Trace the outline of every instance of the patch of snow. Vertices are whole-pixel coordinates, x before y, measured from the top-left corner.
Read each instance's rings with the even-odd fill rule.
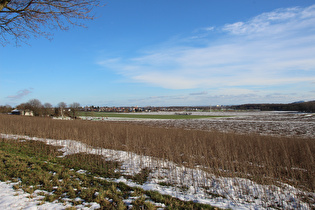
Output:
[[[164,194],[170,195],[186,201],[192,201],[207,204],[221,208],[242,209],[262,209],[269,208],[275,205],[280,208],[285,209],[311,209],[315,206],[310,206],[301,199],[301,195],[310,196],[315,198],[315,193],[311,192],[305,192],[287,184],[278,183],[281,187],[269,185],[264,185],[258,184],[250,180],[242,178],[237,178],[218,177],[212,174],[206,172],[200,169],[193,169],[178,165],[172,162],[159,159],[147,156],[141,156],[130,152],[113,150],[101,148],[95,148],[77,141],[71,140],[56,140],[8,134],[0,134],[0,138],[35,140],[45,142],[51,145],[62,146],[63,156],[76,153],[83,152],[94,154],[101,155],[108,160],[115,160],[121,162],[122,166],[122,173],[133,175],[139,173],[142,169],[147,168],[151,169],[148,181],[142,185],[137,184],[122,177],[115,179],[109,181],[122,182],[130,186],[135,186],[140,187],[146,190],[154,190]],[[158,183],[167,181],[173,186],[163,186]]]
[[[37,209],[41,210],[41,209],[45,210],[54,209],[64,209],[71,206],[70,204],[54,203],[45,202],[44,204],[40,205],[39,197],[33,195],[32,194],[33,198],[30,198],[30,194],[23,192],[25,191],[19,190],[14,190],[12,186],[18,183],[4,182],[0,182],[0,208],[3,209]]]
[[[86,174],[86,172],[88,171],[84,170],[81,169],[77,171],[77,173],[82,174]]]
[[[18,183],[6,182],[0,182],[0,209],[19,209],[42,210],[46,210],[65,209],[71,207],[71,203],[67,202],[62,203],[56,202],[42,202],[40,199],[44,197],[37,194],[44,192],[46,192],[41,190],[36,190],[32,195],[27,193],[20,189],[14,191],[13,186]],[[90,203],[84,203],[75,207],[81,209],[100,209],[100,205],[97,203],[94,202]]]

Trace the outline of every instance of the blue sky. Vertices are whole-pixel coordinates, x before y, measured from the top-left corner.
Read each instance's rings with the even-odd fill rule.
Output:
[[[315,99],[315,1],[309,0],[237,0],[161,0],[157,1],[149,0],[107,0],[105,6],[94,10],[96,20],[86,22],[87,28],[74,27],[67,31],[53,31],[54,35],[52,40],[41,38],[31,38],[27,43],[17,47],[13,44],[0,47],[0,105],[10,104],[14,106],[35,98],[43,103],[48,102],[55,105],[62,101],[68,104],[78,102],[82,105],[113,106],[148,106],[240,104],[247,103],[285,103],[303,100],[307,101]]]

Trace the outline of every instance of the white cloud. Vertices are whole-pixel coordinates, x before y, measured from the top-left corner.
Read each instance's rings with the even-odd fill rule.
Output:
[[[210,27],[203,28],[207,31],[212,31],[216,28],[212,26]]]
[[[180,74],[163,72],[146,72],[142,73],[140,74],[142,75],[133,76],[132,79],[141,82],[149,84],[153,86],[161,87],[169,89],[188,89],[195,88],[198,84],[194,80],[188,79],[190,78],[180,76]]]
[[[195,96],[206,95],[209,93],[206,91],[201,91],[203,92],[197,92],[191,93],[188,95]]]
[[[29,91],[29,89],[24,89],[19,91],[14,95],[7,96],[7,98],[12,99],[10,100],[15,100],[23,98],[23,97],[28,95],[28,94],[32,93],[32,89],[31,87]]]
[[[104,66],[111,66],[113,67],[117,65],[117,63],[118,63],[122,60],[119,58],[113,58],[104,60],[98,62],[97,64]]]
[[[253,90],[242,88],[222,88],[215,90],[210,90],[197,93],[189,93],[173,94],[140,98],[136,98],[130,99],[131,103],[143,106],[155,104],[153,105],[157,106],[190,105],[219,105],[217,104],[226,105],[238,104],[251,103],[289,103],[294,101],[307,100],[313,100],[312,93],[301,95],[294,92],[280,92],[267,90],[263,91],[257,90]]]
[[[309,26],[314,29],[313,25],[315,16],[315,5],[305,8],[296,7],[292,8],[279,9],[271,12],[261,14],[253,18],[246,22],[239,22],[225,25],[222,30],[230,33],[236,35],[249,35],[260,34],[264,36],[275,35],[279,35],[279,33],[296,32],[300,32],[300,29],[305,29]]]
[[[153,50],[141,56],[128,59],[113,59],[100,62],[101,65],[111,68],[128,78],[136,82],[144,83],[148,85],[170,89],[217,88],[224,87],[228,89],[239,88],[246,86],[251,86],[255,87],[264,86],[287,86],[291,88],[298,83],[311,82],[315,80],[315,5],[305,8],[294,8],[280,9],[267,13],[260,14],[246,22],[240,22],[224,25],[221,30],[229,34],[228,38],[216,40],[203,47],[198,46],[194,47],[181,45],[181,46]],[[206,30],[213,31],[214,27],[210,27]]]

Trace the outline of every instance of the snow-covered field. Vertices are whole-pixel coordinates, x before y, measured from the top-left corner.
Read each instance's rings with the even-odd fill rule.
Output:
[[[302,196],[315,199],[315,193],[311,192],[305,192],[283,183],[279,183],[278,186],[261,185],[246,179],[218,177],[212,174],[207,173],[200,169],[192,169],[183,167],[171,162],[146,156],[140,156],[129,152],[112,150],[100,148],[93,148],[80,142],[71,140],[57,140],[6,134],[1,134],[0,137],[10,139],[20,139],[42,141],[52,145],[62,146],[63,155],[66,155],[81,152],[102,155],[107,159],[121,161],[123,174],[134,174],[139,173],[142,168],[150,168],[152,171],[147,182],[141,186],[122,177],[118,179],[111,179],[111,181],[119,182],[123,182],[131,186],[137,186],[147,190],[156,190],[163,194],[167,194],[183,200],[190,200],[223,208],[240,209],[266,209],[272,207],[276,207],[282,209],[310,209],[315,208],[315,204],[309,205],[303,202]],[[12,190],[12,183],[1,183],[0,184],[0,209],[14,209],[17,207],[20,209],[58,209],[66,207],[57,203],[48,203],[38,206],[38,197],[28,198],[27,194],[20,191],[18,192]],[[169,181],[174,184],[171,186],[163,186],[158,183]],[[98,205],[92,205],[91,208],[96,208]]]
[[[250,133],[257,133],[263,135],[271,135],[295,137],[315,138],[315,114],[307,113],[279,111],[248,111],[230,112],[219,111],[215,112],[188,112],[194,115],[204,115],[219,116],[212,118],[190,119],[176,119],[172,120],[162,119],[137,118],[115,117],[81,117],[81,119],[86,120],[117,121],[126,121],[126,122],[143,124],[166,127],[181,127],[189,129],[212,130],[217,130],[225,132]],[[152,115],[175,115],[175,112],[144,112],[142,113],[129,113],[129,115],[137,114]]]
[[[273,112],[253,111],[251,112],[193,112],[192,115],[201,115],[224,116],[229,116],[226,117],[194,119],[184,120],[158,120],[142,121],[138,120],[132,122],[157,126],[178,127],[183,127],[189,129],[211,130],[213,129],[225,132],[249,133],[256,133],[264,135],[271,135],[295,137],[315,138],[315,114],[294,112]],[[170,115],[175,113],[166,113]],[[158,113],[150,113],[154,115]],[[165,114],[164,112],[159,114]]]

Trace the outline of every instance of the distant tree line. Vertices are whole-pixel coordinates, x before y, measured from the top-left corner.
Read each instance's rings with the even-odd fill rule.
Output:
[[[284,104],[246,104],[233,106],[229,107],[236,110],[252,110],[271,111],[293,111],[306,112],[310,112],[314,113],[315,111],[315,101],[310,101],[308,102],[300,102]]]
[[[46,103],[42,104],[38,99],[32,99],[25,103],[22,103],[16,106],[15,109],[25,111],[25,110],[33,112],[34,116],[66,116],[75,118],[78,110],[79,110],[80,106],[80,104],[76,102],[72,103],[73,104],[68,105],[64,102],[60,102],[56,107],[53,107],[50,103]],[[6,106],[0,106],[0,113],[10,113],[13,109],[14,108],[9,105],[4,105]]]
[[[77,114],[81,107],[79,103],[75,102],[69,105],[64,102],[60,102],[55,108],[50,103],[46,103],[42,104],[38,99],[31,99],[27,103],[23,103],[15,107],[16,109],[21,110],[28,110],[33,112],[35,116],[67,116],[75,118]],[[308,102],[299,102],[284,104],[248,104],[229,106],[211,107],[211,109],[222,109],[222,107],[226,110],[249,110],[272,111],[289,111],[310,112],[315,113],[315,101],[310,101]],[[185,110],[187,111],[191,111],[193,107],[181,106],[174,107],[149,107],[148,109],[151,111],[181,111]],[[9,113],[14,109],[9,104],[4,106],[0,106],[0,113]],[[209,110],[209,106],[199,106],[194,108],[194,110]],[[101,111],[100,107],[92,106],[86,111]],[[104,110],[102,111],[109,111],[109,109]]]
[[[0,113],[8,113],[12,111],[12,107],[10,105],[6,105],[4,106],[0,106]]]

